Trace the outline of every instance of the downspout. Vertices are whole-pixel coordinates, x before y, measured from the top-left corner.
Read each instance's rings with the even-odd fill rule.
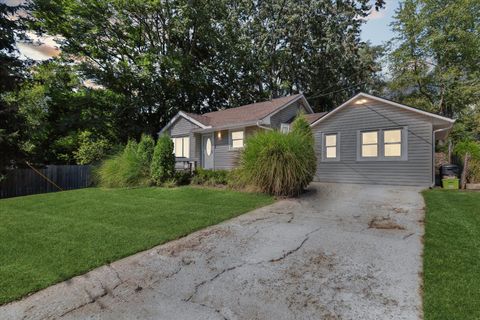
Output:
[[[256,123],[257,127],[268,130],[273,130],[273,128],[265,126],[260,124],[260,121],[257,121]]]
[[[432,136],[433,141],[432,142],[432,181],[431,188],[434,188],[435,186],[435,155],[436,137],[436,133],[439,132],[446,131],[451,129],[451,127],[447,127],[447,128],[438,129],[433,131]]]

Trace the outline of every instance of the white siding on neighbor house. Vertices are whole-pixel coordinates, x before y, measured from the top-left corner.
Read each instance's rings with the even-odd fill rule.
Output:
[[[317,157],[317,167],[315,180],[323,182],[360,183],[396,185],[430,186],[432,181],[432,123],[429,117],[393,106],[377,102],[373,102],[366,106],[353,104],[346,107],[322,121],[312,128],[314,133]],[[376,160],[357,159],[359,131],[393,128],[400,128],[408,127],[406,134],[407,160],[386,160],[382,161]],[[322,133],[338,133],[338,143],[339,161],[322,161]]]
[[[182,117],[181,117],[169,128],[168,132],[171,137],[190,136],[190,158],[187,159],[183,158],[178,158],[178,159],[190,161],[195,161],[200,165],[200,147],[201,143],[199,134],[195,134],[191,131],[200,127],[197,125]]]

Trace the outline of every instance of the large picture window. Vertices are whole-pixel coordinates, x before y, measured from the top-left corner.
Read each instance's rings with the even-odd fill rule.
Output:
[[[364,160],[371,160],[373,161],[378,160],[383,161],[393,160],[397,161],[408,160],[407,151],[407,134],[408,130],[406,126],[401,128],[381,129],[373,131],[359,131],[358,134],[357,160],[361,161]]]
[[[172,138],[174,145],[174,151],[175,157],[180,157],[189,158],[190,142],[190,140],[188,136],[184,137],[178,137]]]
[[[232,149],[243,148],[244,144],[244,131],[242,130],[238,130],[240,131],[231,131],[230,134],[231,143],[230,145]]]

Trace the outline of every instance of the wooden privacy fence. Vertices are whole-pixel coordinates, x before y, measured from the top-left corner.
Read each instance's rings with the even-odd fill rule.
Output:
[[[27,195],[51,192],[63,190],[69,190],[89,187],[91,183],[91,166],[85,165],[49,165],[44,168],[26,169],[16,169],[11,171],[7,174],[6,179],[0,182],[0,198],[4,198]]]

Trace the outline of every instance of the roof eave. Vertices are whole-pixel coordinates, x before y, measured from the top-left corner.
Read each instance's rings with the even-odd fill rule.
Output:
[[[162,134],[177,121],[179,117],[182,117],[191,122],[195,124],[201,128],[204,129],[210,128],[211,126],[206,125],[191,117],[184,112],[183,111],[179,111],[162,129],[158,132],[158,136]]]
[[[360,97],[363,97],[378,101],[395,106],[430,117],[444,121],[452,126],[455,120],[428,112],[410,107],[399,103],[371,95],[361,92],[356,95],[345,102],[341,105],[325,115],[311,124],[312,127],[316,125],[322,121],[328,118],[333,114],[334,114],[348,105],[353,101]]]
[[[254,120],[256,121],[251,121],[239,123],[235,123],[218,126],[210,126],[206,128],[201,128],[192,130],[192,132],[199,133],[207,133],[217,131],[228,130],[241,128],[249,126],[255,126],[262,122],[259,120]]]

